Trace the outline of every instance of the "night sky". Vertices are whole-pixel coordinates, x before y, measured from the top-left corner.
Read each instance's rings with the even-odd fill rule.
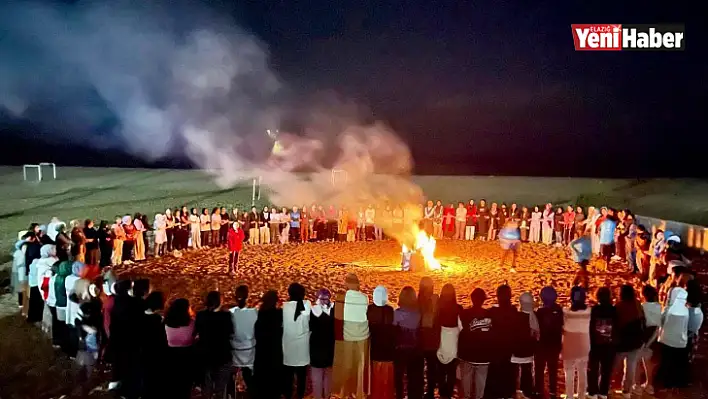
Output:
[[[233,15],[234,21],[256,35],[270,47],[272,68],[288,83],[290,91],[307,99],[315,93],[332,91],[369,109],[375,118],[386,122],[410,145],[415,163],[415,173],[617,177],[688,176],[708,177],[707,149],[708,73],[705,12],[686,2],[474,1],[319,1],[265,0],[209,3]],[[4,141],[1,164],[13,164],[51,160],[59,164],[110,166],[189,166],[188,161],[177,156],[149,165],[117,150],[103,151],[81,147],[66,139],[71,132],[33,135],[32,121],[14,119],[0,109],[0,127]],[[575,23],[685,23],[686,52],[574,52],[570,26]]]

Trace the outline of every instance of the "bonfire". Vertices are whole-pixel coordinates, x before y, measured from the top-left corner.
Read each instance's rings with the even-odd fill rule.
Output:
[[[428,235],[424,230],[419,230],[415,235],[415,241],[412,248],[410,248],[404,243],[401,248],[402,256],[402,265],[406,270],[410,267],[417,271],[417,266],[422,263],[422,266],[427,270],[440,270],[442,267],[439,261],[435,258],[434,254],[436,245],[436,241],[433,237]]]

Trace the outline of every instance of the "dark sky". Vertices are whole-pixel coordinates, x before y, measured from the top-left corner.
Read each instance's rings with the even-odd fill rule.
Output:
[[[412,148],[417,173],[625,177],[688,176],[708,177],[705,154],[708,143],[706,135],[708,64],[706,57],[706,13],[688,2],[474,1],[319,1],[268,0],[239,2],[235,9],[212,2],[214,6],[232,10],[235,20],[269,45],[273,67],[297,94],[331,90],[369,108],[375,117],[390,124]],[[682,23],[686,24],[686,52],[574,52],[570,26],[574,23]],[[26,138],[26,125],[8,122],[5,116],[3,163],[20,163],[47,159],[39,155],[54,149],[57,164],[135,165],[139,162],[114,151],[109,156],[87,149],[79,159],[77,146]],[[187,165],[177,159],[166,165]]]

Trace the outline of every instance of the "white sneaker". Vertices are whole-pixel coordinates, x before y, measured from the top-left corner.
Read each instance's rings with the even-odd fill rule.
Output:
[[[645,384],[644,386],[643,384],[643,389],[646,394],[650,395],[654,395],[655,392],[653,387],[654,386]]]

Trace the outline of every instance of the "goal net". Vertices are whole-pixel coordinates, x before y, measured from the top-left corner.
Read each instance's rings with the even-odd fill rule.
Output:
[[[337,187],[346,185],[348,182],[348,175],[347,171],[340,169],[332,169],[331,174],[331,182],[333,186]]]
[[[47,162],[43,162],[38,164],[27,164],[23,165],[23,181],[41,181],[44,179],[51,179],[56,180],[57,175],[56,172],[56,165],[53,163]]]

